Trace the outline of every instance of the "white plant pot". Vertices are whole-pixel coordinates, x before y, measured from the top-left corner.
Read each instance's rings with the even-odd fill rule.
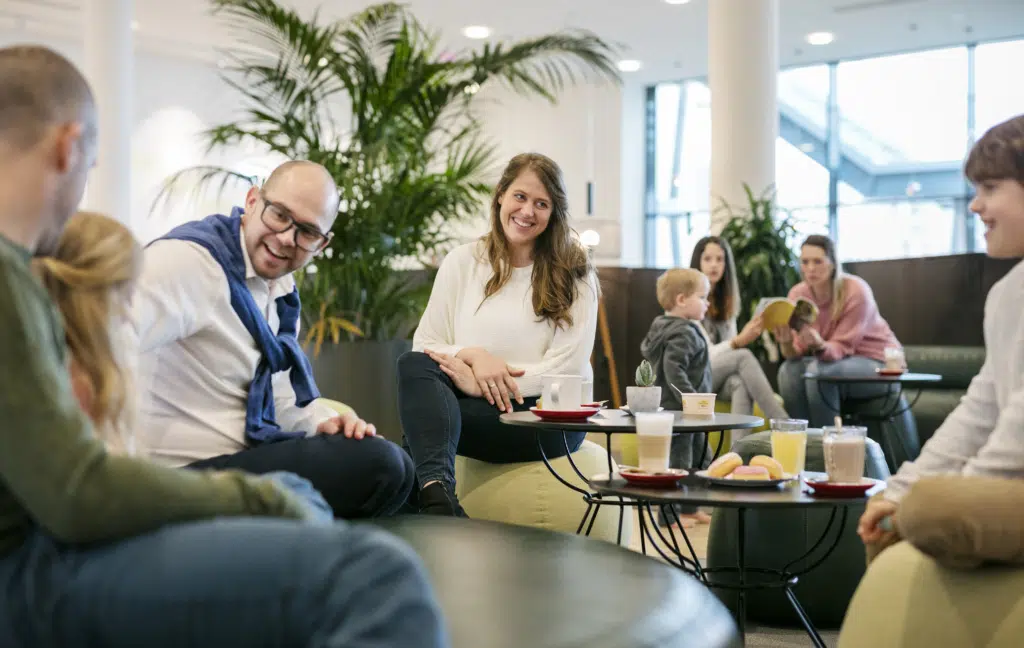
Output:
[[[626,390],[627,404],[631,412],[635,413],[640,412],[657,412],[660,406],[661,396],[661,387],[657,386],[646,387],[628,386]]]

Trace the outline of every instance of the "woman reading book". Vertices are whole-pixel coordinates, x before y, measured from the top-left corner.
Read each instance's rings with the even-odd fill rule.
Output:
[[[760,317],[754,317],[738,333],[736,319],[741,302],[733,254],[728,242],[718,236],[709,236],[701,239],[695,247],[691,260],[691,267],[699,270],[708,277],[711,284],[707,314],[702,323],[710,342],[709,356],[712,373],[712,389],[721,399],[731,401],[731,412],[739,414],[752,414],[755,402],[769,418],[788,418],[787,412],[777,401],[770,384],[755,356],[747,347],[762,333],[763,325]],[[737,440],[748,433],[733,430],[733,439]]]
[[[836,384],[803,379],[806,372],[826,376],[851,376],[874,375],[876,370],[884,366],[885,348],[901,346],[888,324],[881,316],[869,285],[861,278],[843,272],[837,261],[835,244],[826,235],[811,235],[802,243],[800,254],[800,263],[803,280],[789,291],[788,300],[794,303],[802,297],[818,307],[818,315],[812,324],[800,327],[799,331],[787,326],[773,328],[773,333],[780,344],[785,361],[779,371],[779,386],[787,411],[794,417],[807,419],[811,426],[819,427],[830,423],[839,409],[840,392]],[[884,394],[887,386],[861,384],[844,387],[845,396],[851,398],[869,398]]]

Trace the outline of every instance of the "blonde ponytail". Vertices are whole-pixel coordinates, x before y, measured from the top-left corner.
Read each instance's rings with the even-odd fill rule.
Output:
[[[131,385],[131,364],[117,323],[128,320],[128,299],[141,265],[142,250],[128,229],[116,220],[91,212],[78,212],[69,222],[53,256],[34,259],[34,264],[42,282],[57,305],[62,316],[68,346],[77,370],[88,386],[83,390],[89,394],[88,414],[93,419],[97,434],[114,453],[134,454],[133,424],[135,407]]]

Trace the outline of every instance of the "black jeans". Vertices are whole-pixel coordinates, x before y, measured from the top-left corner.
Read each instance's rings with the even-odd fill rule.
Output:
[[[413,487],[414,479],[413,465],[408,456],[399,446],[381,437],[371,437],[358,440],[339,435],[321,435],[266,444],[232,454],[219,456],[192,463],[187,467],[197,469],[235,469],[254,474],[262,474],[277,471],[288,471],[308,479],[333,509],[336,518],[347,519],[369,518],[394,515],[404,505]]]
[[[437,480],[446,483],[454,490],[455,480],[454,467],[456,454],[492,463],[513,463],[541,460],[536,434],[532,429],[508,426],[499,422],[500,411],[482,398],[468,396],[456,388],[451,380],[428,355],[418,352],[408,352],[398,359],[399,411],[407,448],[412,456],[419,485]],[[545,454],[550,458],[564,456],[567,449],[561,433],[541,432],[540,438]],[[570,453],[579,448],[585,437],[585,432],[565,433]],[[530,397],[521,405],[513,402],[514,411],[524,411],[535,405],[537,397]]]

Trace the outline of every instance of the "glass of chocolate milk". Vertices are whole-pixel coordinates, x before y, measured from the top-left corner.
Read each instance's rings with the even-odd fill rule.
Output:
[[[851,426],[842,427],[824,427],[822,440],[825,465],[829,482],[836,483],[859,483],[864,476],[867,427]]]

